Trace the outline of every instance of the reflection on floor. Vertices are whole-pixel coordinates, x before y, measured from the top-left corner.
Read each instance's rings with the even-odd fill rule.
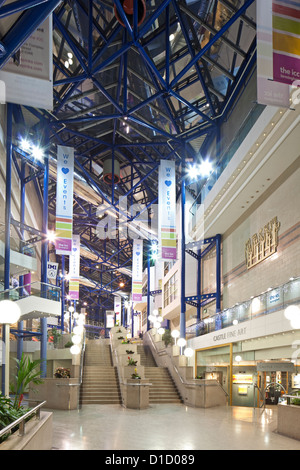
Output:
[[[276,407],[262,411],[258,409],[239,407],[219,407],[207,409],[193,408],[177,404],[153,405],[145,410],[130,410],[117,405],[86,405],[77,411],[66,411],[54,410],[53,415],[53,450],[191,450],[300,450],[300,442],[280,435],[276,433],[277,415]]]

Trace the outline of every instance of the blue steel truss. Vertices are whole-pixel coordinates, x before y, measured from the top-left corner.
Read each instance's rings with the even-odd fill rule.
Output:
[[[38,139],[42,130],[45,135],[48,165],[56,160],[56,145],[72,146],[75,150],[75,179],[82,190],[74,193],[74,232],[80,235],[84,253],[81,262],[81,275],[88,281],[80,286],[80,302],[89,302],[98,316],[103,314],[103,309],[112,307],[112,294],[120,291],[119,285],[120,279],[125,283],[124,292],[130,292],[130,277],[126,271],[131,266],[132,240],[122,237],[119,229],[114,239],[99,240],[95,232],[99,219],[97,209],[102,203],[117,215],[117,229],[126,223],[133,224],[137,216],[124,211],[122,200],[127,197],[129,205],[140,204],[147,221],[157,200],[158,168],[161,159],[171,159],[176,161],[179,196],[187,162],[196,162],[203,158],[212,142],[218,138],[220,128],[232,106],[238,97],[244,82],[255,66],[256,39],[255,0],[217,0],[158,0],[146,1],[146,15],[142,24],[138,26],[136,13],[131,24],[125,14],[120,0],[24,0],[8,3],[0,1],[0,20],[3,24],[0,46],[0,68],[4,67],[38,26],[51,14],[53,18],[53,83],[54,105],[52,111],[12,105],[12,129],[20,129]],[[34,160],[20,148],[19,133],[12,131],[12,161],[19,176],[22,187],[32,181],[44,211],[43,226],[40,231],[24,225],[24,220],[8,222],[15,225],[28,243],[36,243],[45,239],[47,229],[54,229],[56,198],[55,176],[40,162]],[[107,185],[102,178],[103,162],[108,158],[120,164],[121,180]],[[68,269],[67,260],[59,258],[63,271]],[[123,27],[115,17],[114,6],[123,22]],[[44,250],[54,250],[48,243],[43,243]],[[67,63],[68,53],[72,55],[72,63]],[[138,0],[133,0],[136,8]]]

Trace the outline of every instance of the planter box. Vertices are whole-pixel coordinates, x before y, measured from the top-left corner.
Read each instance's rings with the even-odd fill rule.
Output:
[[[204,380],[198,379],[194,381],[195,385],[186,385],[184,393],[184,403],[189,406],[203,408],[207,408],[219,406],[225,406],[227,402],[226,396],[222,390],[215,381],[211,380]]]
[[[124,355],[128,356],[128,353],[126,353],[126,349],[127,350],[133,351],[133,353],[137,354],[137,345],[135,344],[120,344],[117,349],[118,356],[119,355]]]
[[[300,440],[300,406],[294,405],[278,404],[277,409],[278,409],[277,424],[277,432],[288,437]]]
[[[128,356],[129,355],[120,355],[118,359],[121,366],[127,366],[128,364],[128,357],[130,357],[132,360],[137,361],[137,365],[135,366],[130,366],[132,367],[136,367],[140,365],[140,355],[136,355],[135,354]]]
[[[122,370],[124,379],[131,379],[132,374],[135,373],[135,369],[137,370],[137,374],[141,376],[142,380],[145,376],[144,366],[137,365],[139,366],[123,366]]]
[[[36,420],[34,416],[30,421],[25,424],[25,436],[18,436],[18,431],[9,436],[4,442],[0,444],[0,451],[5,450],[52,450],[52,413],[50,412],[41,411],[41,415],[40,420]]]
[[[29,394],[29,398],[33,400],[43,401],[47,401],[47,408],[51,409],[70,410],[77,409],[80,390],[80,386],[78,385],[78,379],[73,378],[69,379],[65,378],[44,378],[42,384],[38,385],[34,385],[34,389],[30,389]]]
[[[149,385],[146,385],[150,382],[146,379],[127,379],[125,387],[126,391],[125,392],[125,397],[124,404],[126,408],[135,409],[145,409],[149,407]]]

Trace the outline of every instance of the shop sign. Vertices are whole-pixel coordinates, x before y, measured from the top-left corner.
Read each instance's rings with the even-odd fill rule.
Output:
[[[216,342],[222,341],[226,340],[227,341],[229,340],[233,341],[236,339],[237,339],[242,336],[245,336],[247,332],[247,327],[241,327],[235,329],[218,334],[213,336],[213,341]]]

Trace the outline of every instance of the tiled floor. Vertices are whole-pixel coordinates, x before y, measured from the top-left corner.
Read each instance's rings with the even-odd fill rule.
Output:
[[[276,433],[277,414],[276,407],[264,411],[250,408],[236,407],[220,407],[204,409],[168,404],[170,405],[153,405],[145,410],[130,410],[117,405],[86,405],[77,411],[62,411],[54,410],[53,415],[53,450],[174,450],[183,451],[208,450],[300,450],[300,442],[280,435]]]

